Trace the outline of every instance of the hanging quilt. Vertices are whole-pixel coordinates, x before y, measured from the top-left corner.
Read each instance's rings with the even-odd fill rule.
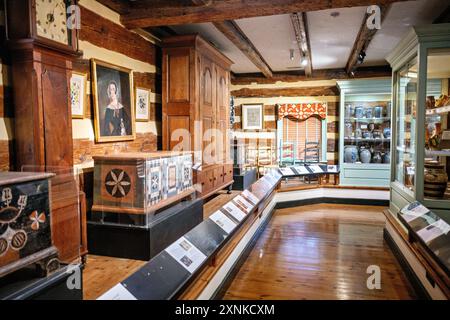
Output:
[[[299,104],[279,104],[278,115],[279,119],[286,117],[294,118],[298,120],[305,120],[312,116],[317,116],[322,119],[326,119],[327,109],[327,103],[301,103]]]

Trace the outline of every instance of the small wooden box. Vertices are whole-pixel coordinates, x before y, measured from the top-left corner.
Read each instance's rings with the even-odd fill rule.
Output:
[[[50,183],[48,179],[55,175],[46,173],[12,172],[0,172],[0,277],[20,269],[30,264],[39,263],[43,267],[43,271],[49,272],[60,266],[56,258],[57,250],[52,244],[50,203],[49,198]],[[54,260],[50,265],[50,259]]]
[[[149,153],[125,153],[94,157],[94,199],[92,210],[98,212],[107,212],[131,214],[151,214],[160,209],[190,195],[195,191],[192,182],[192,153],[186,152],[177,152],[162,151]]]

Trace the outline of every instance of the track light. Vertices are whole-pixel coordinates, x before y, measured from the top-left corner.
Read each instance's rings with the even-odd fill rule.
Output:
[[[294,59],[294,49],[290,49],[290,60],[293,61]]]
[[[366,56],[366,55],[365,51],[361,51],[358,56],[358,63],[362,64]]]
[[[301,65],[304,67],[308,65],[308,61],[305,55],[303,54],[302,53]]]

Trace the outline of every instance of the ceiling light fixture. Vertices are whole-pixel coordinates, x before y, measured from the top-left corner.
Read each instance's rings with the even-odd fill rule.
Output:
[[[290,60],[293,61],[294,59],[294,49],[290,49]]]
[[[366,56],[366,55],[365,51],[361,51],[358,56],[358,59],[357,59],[360,64],[362,64]]]
[[[308,60],[304,54],[303,53],[301,61],[301,65],[304,67],[308,65]]]

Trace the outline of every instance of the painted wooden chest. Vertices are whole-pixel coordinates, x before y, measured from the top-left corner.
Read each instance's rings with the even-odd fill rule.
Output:
[[[50,188],[50,179],[54,174],[42,173],[14,172],[0,172],[0,277],[20,269],[30,264],[39,263],[46,273],[57,268],[59,264],[56,258],[57,250],[52,245],[49,192]]]
[[[112,155],[94,156],[94,196],[92,210],[98,212],[109,212],[129,214],[151,214],[160,208],[171,204],[195,192],[192,181],[192,153],[180,152],[161,151],[149,153],[124,153]]]

